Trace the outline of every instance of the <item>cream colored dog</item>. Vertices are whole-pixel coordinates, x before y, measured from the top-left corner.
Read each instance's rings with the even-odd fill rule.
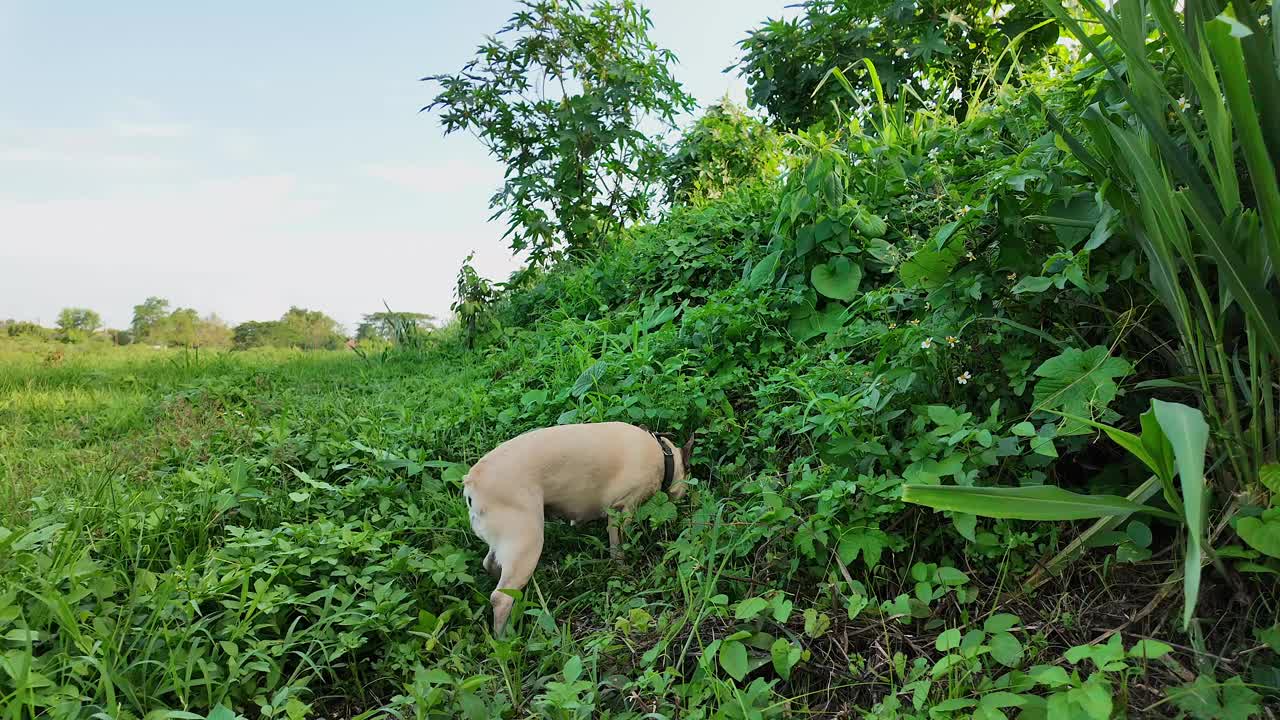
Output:
[[[536,567],[543,547],[545,514],[567,518],[574,524],[605,517],[611,508],[623,512],[622,526],[636,507],[663,488],[675,499],[684,496],[693,437],[682,448],[639,427],[619,422],[555,426],[531,431],[503,443],[479,460],[464,479],[463,492],[467,502],[472,530],[490,546],[483,567],[500,580],[491,596],[495,636],[503,632],[515,600],[502,589],[523,589]],[[608,528],[611,554],[620,559],[620,526],[610,517]]]

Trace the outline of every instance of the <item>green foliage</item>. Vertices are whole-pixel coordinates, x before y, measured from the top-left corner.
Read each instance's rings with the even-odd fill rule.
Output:
[[[6,321],[5,326],[6,334],[10,337],[30,336],[37,338],[47,338],[51,336],[51,331],[35,323],[27,321]]]
[[[1108,99],[1085,114],[1085,125],[1093,141],[1088,148],[1051,115],[1051,120],[1084,165],[1107,190],[1106,197],[1124,219],[1146,259],[1153,293],[1172,321],[1182,344],[1173,371],[1195,383],[1214,431],[1231,439],[1223,447],[1231,476],[1226,487],[1252,483],[1273,450],[1278,421],[1273,379],[1280,362],[1280,316],[1275,300],[1280,287],[1268,267],[1280,260],[1280,192],[1277,188],[1276,128],[1280,126],[1280,73],[1274,61],[1273,27],[1261,25],[1249,3],[1235,3],[1223,14],[1198,0],[1189,4],[1181,20],[1168,0],[1145,3],[1119,2],[1109,11],[1092,0],[1082,2],[1110,39],[1106,49],[1056,2],[1049,6],[1093,55],[1091,72],[1104,72],[1100,94],[1125,103],[1125,113],[1104,110],[1115,105]]]
[[[249,321],[236,326],[233,330],[232,342],[234,347],[241,350],[260,347],[296,348],[309,350],[326,349],[336,349],[342,345],[345,338],[337,321],[320,312],[292,306],[278,321]]]
[[[357,328],[355,337],[356,341],[373,340],[392,342],[414,331],[425,332],[435,329],[435,317],[426,313],[406,312],[386,310],[364,315],[362,321]]]
[[[1057,29],[1039,3],[1019,1],[1004,3],[985,0],[902,2],[868,2],[864,0],[805,0],[800,18],[769,20],[740,43],[743,54],[736,67],[747,82],[751,106],[764,108],[779,125],[789,130],[801,130],[817,122],[834,120],[847,99],[838,85],[828,81],[832,68],[846,72],[866,62],[873,64],[886,97],[901,98],[910,106],[926,106],[941,102],[958,111],[961,99],[971,99],[987,73],[1005,77],[1016,62],[1029,63],[1057,39]],[[856,101],[864,105],[872,104],[872,80],[860,73],[849,75]],[[1002,52],[1011,46],[1022,54]],[[1026,32],[1029,37],[1013,45]],[[943,97],[953,91],[950,101]]]
[[[143,303],[134,306],[132,319],[130,328],[134,337],[140,340],[147,338],[152,332],[154,328],[169,315],[169,300],[151,295]]]
[[[72,342],[82,341],[93,335],[103,325],[100,315],[95,311],[85,308],[68,307],[61,310],[57,319],[57,326],[60,338],[65,341]]]
[[[1259,320],[1208,245],[1176,249],[1179,286],[1202,318],[1186,326],[1164,301],[1145,220],[1179,220],[1196,234],[1193,186],[1173,186],[1175,214],[1152,218],[1131,192],[1177,167],[1140,116],[1143,98],[1119,86],[1146,72],[1123,45],[1146,36],[1135,22],[1122,38],[1090,38],[1119,74],[1093,63],[1024,72],[963,114],[889,100],[877,64],[829,76],[846,97],[871,87],[869,116],[788,135],[777,178],[721,144],[721,137],[766,137],[724,114],[694,128],[684,146],[693,189],[652,223],[611,225],[609,243],[491,284],[465,262],[458,275],[454,322],[416,344],[417,324],[386,310],[397,340],[373,363],[349,353],[256,350],[224,354],[49,344],[25,335],[0,340],[0,697],[21,716],[296,717],[325,714],[435,718],[589,717],[774,718],[859,712],[871,718],[1106,718],[1168,712],[1253,715],[1280,681],[1276,667],[1275,449],[1266,430],[1275,377]],[[544,555],[503,639],[488,634],[490,580],[459,489],[468,466],[501,441],[538,426],[619,419],[681,436],[700,431],[685,499],[658,493],[638,509],[625,534],[625,570],[608,561],[603,528],[548,522]],[[546,33],[511,30],[493,58],[504,63],[572,30],[591,44],[547,49],[554,58],[593,49],[617,8],[589,16],[548,4]],[[336,328],[325,316],[294,308],[281,321],[237,326],[237,345],[323,346]],[[1098,160],[1118,157],[1113,130],[1148,138],[1134,148],[1162,154],[1140,175]],[[1243,135],[1206,182],[1216,190],[1254,175]],[[1173,35],[1145,54],[1169,87],[1188,80]],[[1259,192],[1240,190],[1244,238],[1265,239]],[[1224,138],[1185,134],[1188,159]],[[1227,39],[1206,37],[1195,52],[1211,56]],[[1182,624],[1164,598],[1182,587]],[[1184,620],[1214,613],[1213,634]],[[1098,517],[1089,528],[1047,519]]]
[[[722,197],[728,188],[746,181],[769,182],[778,176],[782,159],[782,139],[772,130],[726,98],[705,110],[692,127],[684,132],[664,164],[666,200],[671,203],[686,203],[699,204]]]
[[[507,168],[503,187],[490,200],[496,215],[506,215],[511,249],[526,252],[535,266],[557,258],[561,249],[577,256],[595,250],[620,226],[647,216],[655,184],[661,179],[665,154],[659,142],[639,129],[646,118],[669,126],[681,112],[691,109],[694,103],[669,72],[674,55],[657,47],[647,36],[651,23],[647,11],[631,0],[594,2],[585,9],[577,0],[526,0],[504,27],[477,49],[476,57],[456,73],[423,78],[440,84],[440,92],[424,110],[440,110],[445,133],[472,131]]]
[[[473,347],[478,336],[491,328],[495,324],[490,306],[496,295],[496,291],[490,282],[478,274],[471,264],[474,253],[467,256],[459,270],[455,286],[455,299],[451,309],[463,327],[467,346]]]

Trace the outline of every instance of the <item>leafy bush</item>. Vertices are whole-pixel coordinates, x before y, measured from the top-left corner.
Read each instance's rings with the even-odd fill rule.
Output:
[[[321,312],[292,306],[278,321],[249,321],[236,326],[233,330],[232,342],[235,348],[241,350],[259,347],[288,347],[312,350],[317,349],[338,349],[345,339],[338,322]]]
[[[869,2],[865,0],[806,0],[802,18],[769,20],[740,43],[743,54],[736,67],[747,82],[750,105],[763,108],[783,128],[800,131],[821,120],[833,121],[837,108],[843,107],[842,89],[827,77],[832,68],[846,71],[865,62],[873,63],[887,97],[900,97],[911,107],[927,105],[954,89],[951,108],[962,107],[954,101],[971,100],[985,76],[1006,77],[1012,63],[1028,64],[1057,39],[1057,30],[1039,3],[1014,0],[1008,3],[990,0]],[[870,105],[873,96],[871,78],[858,74],[853,81],[861,103]]]
[[[777,177],[782,159],[780,138],[760,121],[750,116],[727,99],[709,107],[690,129],[684,132],[665,164],[666,200],[671,203],[700,203],[720,197],[732,186],[751,180],[767,182]]]
[[[620,225],[646,217],[655,183],[661,178],[662,146],[639,129],[646,118],[670,126],[678,113],[692,108],[692,100],[670,74],[671,52],[657,48],[648,37],[649,13],[632,0],[593,3],[584,11],[578,0],[522,2],[522,9],[457,73],[428,76],[442,88],[425,110],[440,109],[445,133],[473,130],[493,155],[507,166],[505,185],[492,197],[491,206],[508,220],[508,235],[513,251],[528,251],[534,265],[556,258],[561,249],[577,256],[595,249]]]

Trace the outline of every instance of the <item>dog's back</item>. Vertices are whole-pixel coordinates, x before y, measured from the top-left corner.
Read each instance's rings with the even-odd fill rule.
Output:
[[[526,511],[536,503],[569,519],[581,522],[603,517],[607,510],[637,492],[656,492],[662,481],[661,450],[653,438],[640,428],[621,422],[562,425],[530,431],[500,445],[477,462],[464,481],[464,492],[468,490],[473,506],[477,496],[500,505],[512,505]]]

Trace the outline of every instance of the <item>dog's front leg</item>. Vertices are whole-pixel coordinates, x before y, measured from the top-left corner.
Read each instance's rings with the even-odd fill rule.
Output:
[[[610,512],[608,519],[608,533],[610,545],[610,554],[613,560],[620,563],[622,559],[619,519],[616,512]]]
[[[627,507],[616,508],[614,512],[610,512],[608,520],[608,532],[610,543],[610,553],[613,560],[618,563],[623,563],[623,557],[621,543],[622,535],[630,521],[632,517],[632,509]]]

